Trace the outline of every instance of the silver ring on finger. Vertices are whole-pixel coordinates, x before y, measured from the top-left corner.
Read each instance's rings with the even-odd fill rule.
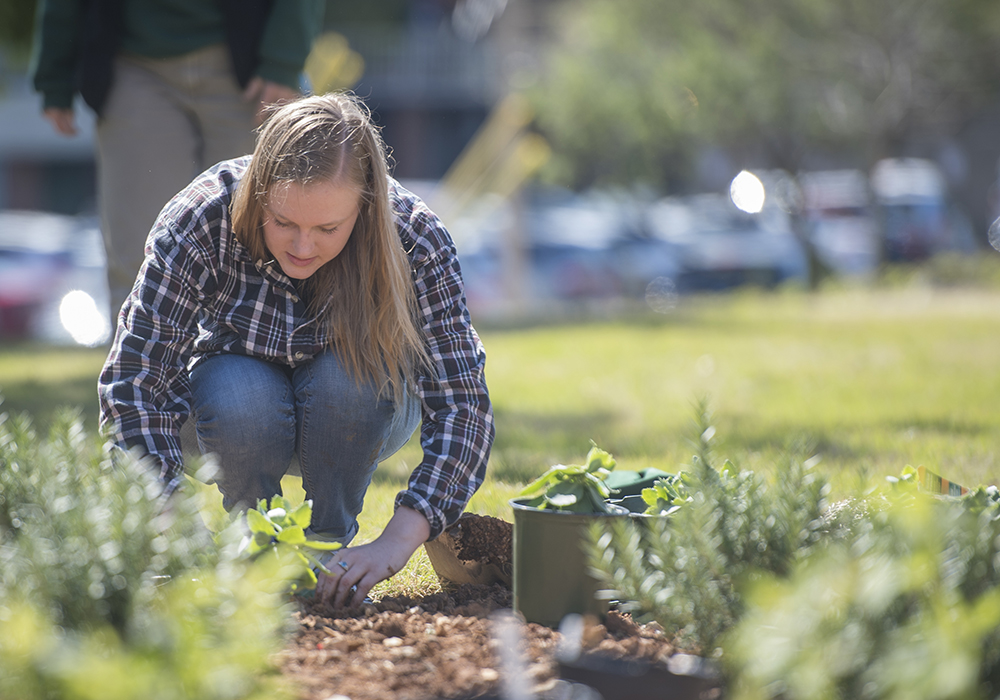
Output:
[[[346,562],[342,560],[338,560],[337,565],[342,569],[345,574],[349,571],[349,567],[347,563]]]

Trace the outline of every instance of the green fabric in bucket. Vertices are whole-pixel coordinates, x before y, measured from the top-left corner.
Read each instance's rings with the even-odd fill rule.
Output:
[[[671,474],[655,468],[648,468],[637,471],[628,470],[612,471],[605,480],[606,485],[618,492],[612,495],[612,499],[618,499],[632,495],[641,495],[642,489],[651,488],[657,479],[672,476]]]

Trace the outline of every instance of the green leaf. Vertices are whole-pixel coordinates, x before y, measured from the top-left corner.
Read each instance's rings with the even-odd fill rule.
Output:
[[[584,479],[583,482],[585,486],[594,490],[599,496],[601,500],[608,498],[612,492],[611,488],[607,485],[605,481],[593,474],[588,473],[584,475]]]
[[[601,497],[595,491],[588,490],[586,501],[586,508],[578,512],[607,513],[612,513],[614,510],[606,499]]]
[[[598,447],[592,442],[592,447],[588,455],[586,465],[568,465],[558,464],[551,467],[542,475],[524,487],[519,494],[520,498],[530,499],[525,505],[540,508],[552,508],[577,512],[607,512],[605,501],[614,491],[603,481],[615,466],[615,462],[611,455]]]
[[[524,488],[519,494],[519,496],[528,497],[538,496],[545,492],[549,487],[559,482],[571,468],[564,465],[555,465],[547,470],[544,474],[528,484]]]
[[[592,442],[592,446],[587,456],[587,466],[586,468],[589,473],[593,473],[603,469],[607,473],[615,469],[616,463],[615,459],[607,452],[599,448]]]
[[[643,512],[650,515],[668,515],[675,512],[688,501],[687,492],[683,484],[683,471],[679,474],[657,479],[651,488],[643,489],[641,495],[648,508]]]
[[[308,540],[302,544],[302,546],[321,551],[334,551],[342,547],[341,543],[335,542],[316,540]]]
[[[273,524],[264,514],[259,511],[254,509],[249,509],[246,513],[247,524],[251,531],[256,533],[260,532],[265,533],[271,536],[275,535],[277,531]]]
[[[289,515],[290,520],[296,525],[304,529],[308,528],[311,523],[312,503],[310,500],[306,500],[293,510]]]
[[[579,499],[577,495],[570,493],[564,493],[560,494],[546,495],[546,501],[557,509],[569,509],[576,505]]]
[[[303,529],[298,526],[289,526],[280,531],[277,535],[277,540],[283,543],[296,545],[304,543],[306,539]]]
[[[657,488],[644,488],[641,492],[641,496],[644,502],[649,506],[655,506],[660,497]]]
[[[568,509],[580,501],[584,494],[585,488],[582,484],[572,481],[564,481],[551,488],[545,495],[545,499],[547,503],[558,509]]]
[[[246,553],[249,557],[253,557],[272,546],[272,537],[264,532],[259,531],[254,533],[252,537],[248,538],[246,549]]]
[[[524,506],[531,508],[537,508],[544,509],[545,505],[545,501],[544,494],[531,498],[521,499]]]
[[[285,522],[287,515],[287,511],[283,508],[271,508],[266,514],[266,517],[274,524],[279,527],[283,527],[286,523]]]

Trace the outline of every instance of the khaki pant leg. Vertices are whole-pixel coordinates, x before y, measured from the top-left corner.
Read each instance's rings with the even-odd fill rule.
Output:
[[[243,100],[243,92],[233,76],[228,51],[223,47],[214,47],[200,52],[197,80],[193,81],[189,91],[186,95],[188,107],[193,115],[202,140],[201,169],[206,169],[221,161],[251,153],[254,147],[255,105]]]
[[[116,60],[114,85],[97,126],[99,189],[103,232],[108,262],[108,279],[113,319],[131,290],[143,259],[145,242],[156,217],[164,205],[202,171],[216,162],[252,151],[253,108],[242,100],[242,93],[232,75],[226,48],[218,45],[176,58],[156,60],[124,55]]]

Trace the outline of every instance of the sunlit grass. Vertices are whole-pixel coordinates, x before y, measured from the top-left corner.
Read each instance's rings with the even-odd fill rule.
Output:
[[[520,328],[478,327],[488,353],[487,374],[496,413],[497,434],[487,482],[469,505],[471,511],[512,520],[508,501],[524,483],[553,464],[581,462],[592,440],[615,455],[622,470],[656,467],[673,473],[691,457],[693,403],[706,396],[717,428],[716,453],[747,469],[772,470],[790,450],[821,457],[820,466],[838,489],[851,489],[859,478],[878,479],[920,463],[961,484],[992,483],[1000,469],[995,446],[1000,443],[1000,292],[914,288],[870,291],[846,288],[822,293],[746,293],[699,299],[683,298],[672,314],[635,313],[619,320]],[[79,405],[96,426],[96,378],[105,354],[99,350],[53,350],[0,347],[0,380],[7,410],[28,410],[43,420],[59,405]],[[365,502],[358,543],[374,540],[391,515],[393,499],[422,457],[415,439],[380,467]],[[378,589],[377,594],[435,590],[437,583],[421,548],[406,570]],[[300,481],[285,477],[286,496],[302,498]]]
[[[61,406],[70,406],[80,409],[88,430],[96,432],[98,411],[97,400],[97,378],[108,352],[106,348],[87,348],[77,347],[55,348],[31,344],[0,345],[0,395],[3,399],[0,411],[28,412],[39,426],[49,426]]]
[[[996,350],[1000,345],[1000,295],[977,292],[908,292],[764,295],[748,294],[687,304],[671,317],[483,334],[489,353],[489,375],[498,417],[498,437],[494,454],[495,474],[526,478],[548,464],[581,457],[590,438],[617,456],[621,468],[657,467],[674,472],[690,458],[692,402],[706,396],[714,412],[719,439],[717,452],[748,468],[766,468],[795,444],[815,450],[833,479],[863,469],[879,475],[897,472],[908,463],[921,463],[972,484],[990,480],[998,465],[992,449],[1000,432],[995,405],[1000,379]]]

